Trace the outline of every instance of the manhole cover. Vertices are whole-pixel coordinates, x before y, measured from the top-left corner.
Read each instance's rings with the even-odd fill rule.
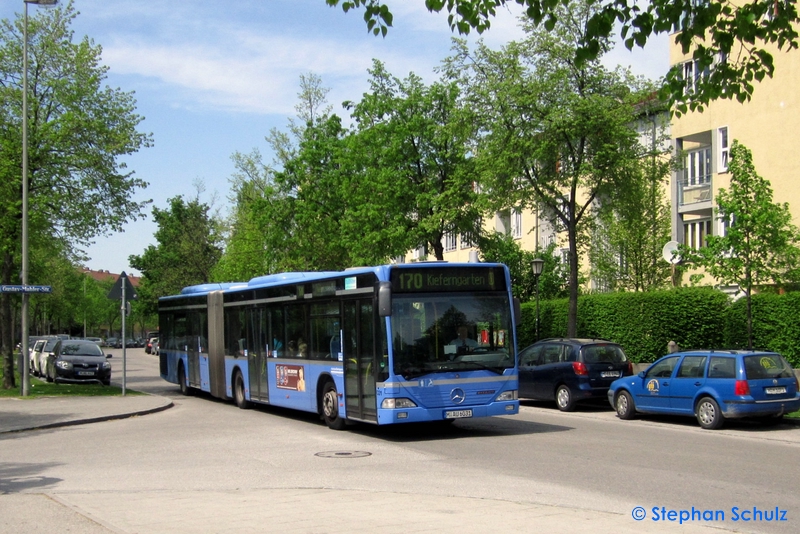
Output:
[[[359,458],[364,457],[371,456],[371,453],[364,451],[328,451],[324,452],[319,452],[314,455],[325,458]]]

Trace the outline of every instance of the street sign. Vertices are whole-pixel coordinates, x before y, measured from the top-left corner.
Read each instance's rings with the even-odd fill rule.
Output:
[[[123,282],[125,285],[125,300],[134,300],[138,298],[135,290],[126,273],[123,271],[119,276],[113,287],[112,287],[107,296],[110,299],[115,299],[117,300],[122,299],[123,295],[122,288]]]
[[[29,293],[52,293],[52,286],[30,285],[0,285],[0,293]]]

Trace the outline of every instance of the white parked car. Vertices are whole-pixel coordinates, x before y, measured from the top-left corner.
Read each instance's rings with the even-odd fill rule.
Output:
[[[53,351],[56,345],[61,340],[56,336],[46,336],[37,340],[31,355],[31,373],[36,376],[45,376],[47,359],[48,355]]]

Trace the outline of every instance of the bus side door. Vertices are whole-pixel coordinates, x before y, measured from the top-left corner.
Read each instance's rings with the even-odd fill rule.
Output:
[[[375,334],[375,318],[372,298],[360,300],[352,300],[343,302],[343,342],[341,347],[345,365],[345,386],[346,412],[349,417],[362,420],[377,421],[375,372],[378,364],[378,346]]]

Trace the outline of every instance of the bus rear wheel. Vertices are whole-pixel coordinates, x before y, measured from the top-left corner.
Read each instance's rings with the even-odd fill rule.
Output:
[[[236,404],[238,408],[243,409],[249,409],[251,405],[250,402],[246,398],[244,381],[241,372],[237,370],[234,377],[234,399]]]
[[[338,407],[339,405],[338,393],[335,384],[331,381],[327,381],[323,387],[322,400],[322,415],[328,427],[334,430],[342,430],[345,426],[345,421],[339,415]]]
[[[191,393],[191,389],[189,385],[188,386],[188,381],[183,363],[181,362],[178,367],[178,381],[181,394],[188,397]]]

